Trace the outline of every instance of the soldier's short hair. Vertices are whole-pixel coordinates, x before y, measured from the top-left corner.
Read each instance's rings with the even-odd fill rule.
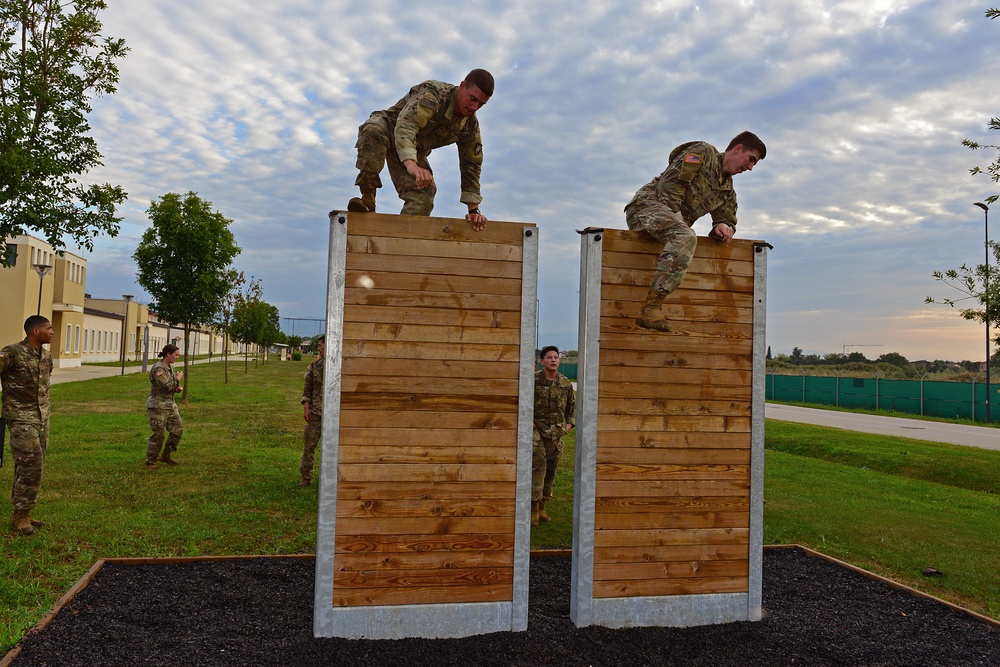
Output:
[[[756,150],[759,154],[761,159],[766,158],[766,146],[758,136],[748,130],[740,133],[732,139],[725,151],[728,151],[741,144],[745,150]]]
[[[544,359],[548,352],[554,351],[559,355],[559,350],[557,346],[551,345],[550,346],[546,346],[542,348],[539,354],[539,359]]]
[[[321,342],[325,342],[325,334],[319,336],[315,339],[315,343],[318,344]]]
[[[464,78],[465,84],[474,85],[487,96],[492,97],[495,83],[492,75],[487,71],[483,69],[474,69]]]
[[[26,334],[37,328],[41,327],[49,323],[48,318],[40,315],[36,315],[30,316],[25,320],[23,327]]]

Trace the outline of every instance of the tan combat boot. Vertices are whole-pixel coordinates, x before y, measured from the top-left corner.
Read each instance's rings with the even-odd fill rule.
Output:
[[[22,535],[32,535],[35,531],[35,530],[30,521],[29,511],[25,510],[16,510],[13,515],[12,520],[13,528]]]
[[[159,458],[158,460],[171,466],[176,466],[180,464],[172,458],[170,452],[164,452]]]
[[[541,523],[551,522],[551,518],[547,514],[545,511],[545,501],[544,499],[538,503],[539,511],[538,516],[540,524]]]
[[[538,526],[540,519],[540,511],[539,507],[541,503],[538,501],[532,501],[531,506],[531,517],[530,526]]]
[[[641,312],[639,316],[636,320],[637,325],[644,328],[664,332],[672,331],[670,325],[666,318],[663,303],[667,295],[663,293],[649,291]]]
[[[30,517],[30,511],[29,513],[29,521],[31,525],[35,528],[39,528],[47,526],[46,522]]]
[[[353,212],[375,212],[375,190],[368,191],[362,191],[362,196],[353,198],[349,202],[348,207],[348,211]]]

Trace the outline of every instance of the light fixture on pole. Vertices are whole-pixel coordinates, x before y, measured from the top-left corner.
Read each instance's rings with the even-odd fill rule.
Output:
[[[985,411],[985,419],[987,424],[991,423],[991,388],[990,384],[991,356],[991,348],[989,332],[990,320],[988,283],[989,273],[989,258],[990,250],[988,234],[988,213],[989,209],[988,205],[982,202],[975,202],[974,205],[980,208],[984,211],[985,245],[985,263],[984,286],[984,319],[986,326],[986,388]]]
[[[37,310],[36,315],[40,315],[40,311],[42,295],[42,286],[44,277],[48,274],[52,267],[51,265],[43,264],[33,264],[32,267],[38,274],[39,278],[39,289]]]
[[[126,346],[127,320],[130,302],[133,298],[133,295],[125,295],[123,295],[124,303],[124,312],[122,330],[122,338],[121,345],[122,349],[121,360],[121,375],[124,375],[126,356]]]

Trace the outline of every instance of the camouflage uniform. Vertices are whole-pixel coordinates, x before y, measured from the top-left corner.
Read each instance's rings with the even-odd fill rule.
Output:
[[[165,458],[176,451],[183,432],[183,424],[173,395],[181,390],[181,386],[171,366],[160,360],[149,370],[149,377],[151,386],[150,395],[146,403],[147,414],[152,432],[147,445],[146,464],[154,464],[160,455],[161,447]],[[169,434],[164,445],[165,433]]]
[[[645,231],[665,245],[655,264],[655,273],[650,289],[651,293],[669,294],[683,281],[695,251],[697,238],[691,227],[697,219],[708,213],[712,215],[713,225],[726,224],[735,230],[737,202],[731,176],[721,173],[724,154],[706,142],[690,142],[677,147],[670,154],[670,164],[663,173],[641,188],[625,208],[628,229]]]
[[[355,182],[363,191],[383,187],[379,174],[387,162],[390,175],[399,197],[405,202],[400,213],[407,215],[430,215],[436,190],[434,183],[425,188],[418,188],[415,179],[407,171],[403,162],[412,158],[420,167],[431,171],[427,157],[433,149],[457,143],[461,180],[461,202],[474,205],[481,203],[480,184],[481,165],[483,161],[482,144],[478,121],[475,114],[465,117],[455,112],[455,100],[458,87],[438,81],[428,80],[411,88],[408,94],[387,110],[374,112],[359,128],[357,168],[360,172]]]
[[[310,363],[305,374],[303,396],[301,400],[302,404],[309,404],[312,420],[306,423],[304,431],[304,439],[303,452],[300,462],[300,474],[303,482],[311,482],[312,478],[315,451],[322,434],[322,423],[324,367],[324,359],[321,357]]]
[[[565,375],[557,374],[556,380],[550,381],[545,377],[544,369],[535,372],[534,395],[534,419],[532,465],[532,501],[540,501],[552,498],[555,474],[564,446],[562,438],[566,431],[566,424],[575,425],[575,393],[571,382]]]
[[[49,397],[50,377],[53,367],[52,357],[46,349],[34,349],[26,338],[21,342],[10,345],[0,350],[0,381],[2,385],[2,414],[10,431],[10,446],[14,461],[14,473],[12,489],[12,501],[15,512],[28,511],[35,507],[41,480],[48,441],[50,409]]]

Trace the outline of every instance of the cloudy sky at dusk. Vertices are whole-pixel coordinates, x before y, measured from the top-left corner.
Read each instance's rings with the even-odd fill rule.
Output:
[[[1000,134],[986,130],[989,118],[1000,115],[1000,23],[983,17],[989,5],[971,0],[767,0],[563,2],[476,0],[434,2],[299,0],[271,3],[229,0],[108,0],[104,34],[124,38],[132,51],[122,63],[119,93],[95,101],[91,121],[107,165],[95,177],[124,186],[129,196],[119,237],[99,240],[89,259],[88,291],[97,297],[138,294],[132,253],[148,223],[148,203],[168,192],[196,191],[230,219],[242,252],[235,265],[262,280],[266,298],[284,318],[323,317],[328,213],[354,195],[356,128],[372,110],[387,108],[417,82],[431,78],[457,83],[474,66],[489,69],[498,81],[494,97],[479,115],[484,137],[483,210],[493,221],[532,221],[540,226],[540,342],[575,349],[580,239],[574,230],[589,226],[625,228],[623,208],[635,190],[663,169],[672,146],[702,139],[722,148],[740,130],[753,129],[769,146],[766,160],[734,180],[740,201],[738,237],[767,240],[774,248],[769,255],[767,341],[776,355],[796,347],[823,354],[854,344],[871,359],[892,350],[912,359],[983,359],[982,325],[961,320],[954,309],[924,303],[924,297],[950,294],[930,273],[983,259],[983,212],[972,204],[1000,190],[1000,186],[968,169],[991,162],[996,152],[972,152],[960,144],[963,138],[1000,144]],[[450,146],[431,154],[439,189],[435,215],[461,218],[456,153]],[[392,188],[380,191],[380,213],[399,210]],[[708,232],[707,218],[694,226],[701,236]]]

